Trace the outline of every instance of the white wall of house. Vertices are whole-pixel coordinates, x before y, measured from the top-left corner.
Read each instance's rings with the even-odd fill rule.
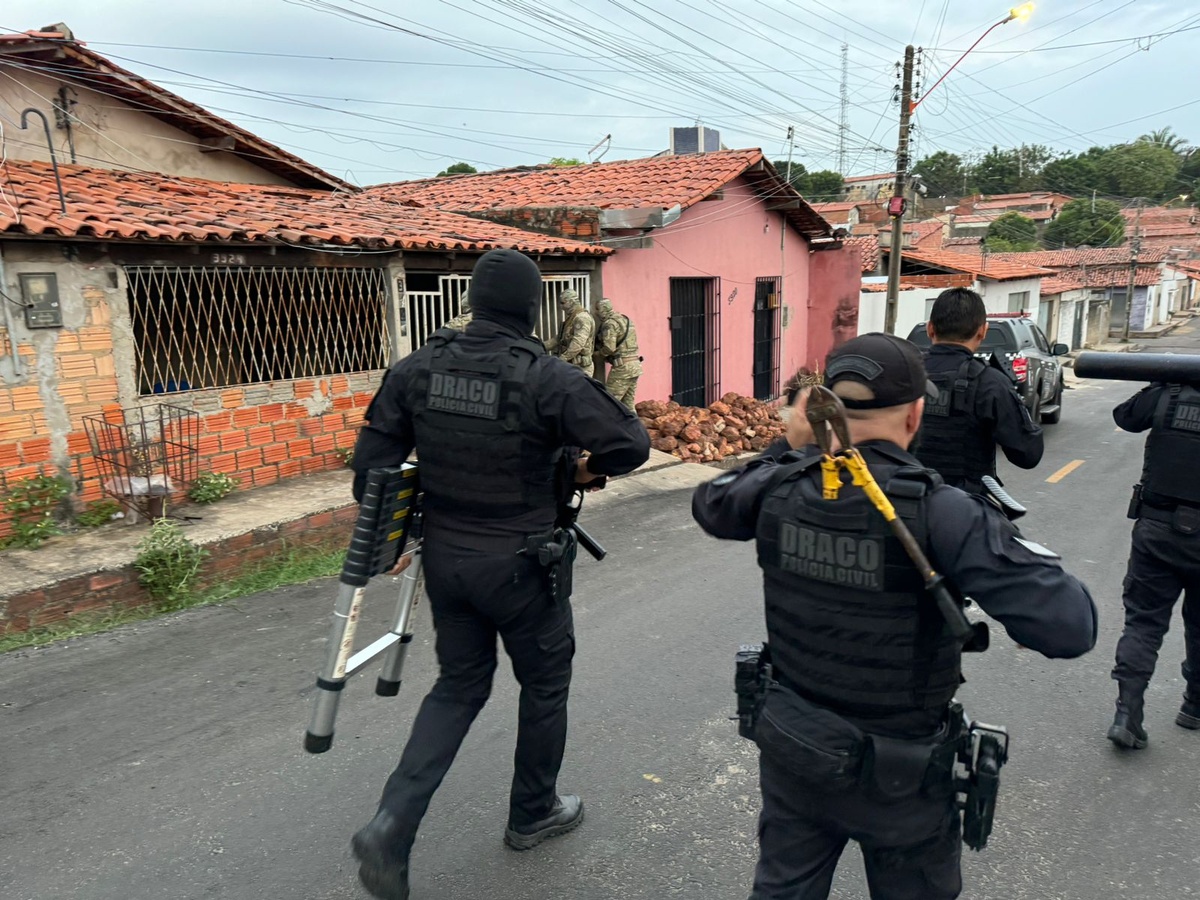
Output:
[[[983,298],[988,313],[1000,313],[1024,311],[1035,317],[1039,314],[1041,277],[1000,281],[983,277],[976,280],[974,288]]]
[[[898,299],[895,335],[906,337],[915,325],[927,320],[929,311],[934,301],[943,289],[939,288],[921,288],[900,291]],[[863,292],[860,296],[860,303],[858,325],[858,334],[884,331],[887,292]]]
[[[1051,326],[1046,332],[1048,339],[1053,343],[1063,343],[1069,346],[1071,350],[1081,349],[1086,341],[1087,329],[1088,303],[1092,293],[1086,289],[1079,289],[1056,295],[1042,297],[1042,306],[1053,310],[1050,318]]]

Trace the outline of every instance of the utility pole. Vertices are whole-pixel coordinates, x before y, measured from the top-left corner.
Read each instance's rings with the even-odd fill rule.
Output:
[[[1128,343],[1129,339],[1137,271],[1141,240],[1140,224],[1142,211],[1143,198],[1138,197],[1137,202],[1137,211],[1135,219],[1135,232],[1131,245],[1129,280],[1123,329],[1122,343]]]
[[[889,334],[894,332],[896,323],[903,238],[906,184],[908,174],[910,121],[912,112],[912,86],[915,48],[910,44],[905,48],[900,106],[900,119],[896,171],[893,196],[887,208],[892,218],[891,245],[889,259],[886,306],[884,331]]]
[[[846,139],[849,128],[848,121],[849,98],[848,91],[848,43],[843,42],[841,49],[840,111],[838,141],[838,172],[844,175],[846,171],[847,158],[846,153]]]

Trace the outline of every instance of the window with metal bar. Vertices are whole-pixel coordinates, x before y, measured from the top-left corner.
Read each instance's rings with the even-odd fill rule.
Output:
[[[206,267],[127,266],[128,290],[136,349],[139,392],[144,395],[367,371],[387,367],[391,355],[387,321],[387,270],[370,268]]]
[[[463,295],[469,300],[470,276],[466,275],[439,276],[436,290],[406,290],[404,297],[407,321],[411,323],[411,349],[415,350],[424,344],[432,333],[459,314]],[[557,304],[560,294],[569,289],[575,290],[585,308],[590,309],[589,275],[581,273],[558,275],[543,275],[542,298],[535,334],[544,341],[557,337],[563,318]],[[408,278],[413,283],[422,284],[422,273],[412,273]]]

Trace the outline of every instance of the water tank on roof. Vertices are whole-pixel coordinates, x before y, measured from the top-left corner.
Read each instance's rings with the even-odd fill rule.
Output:
[[[671,128],[671,135],[670,150],[673,155],[680,155],[715,152],[720,150],[720,142],[719,131],[701,126]]]

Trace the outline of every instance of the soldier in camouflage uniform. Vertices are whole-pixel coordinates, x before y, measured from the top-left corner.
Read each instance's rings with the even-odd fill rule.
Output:
[[[472,313],[468,297],[469,291],[465,291],[460,300],[460,309],[459,314],[447,322],[443,327],[456,331],[463,332],[472,319]]]
[[[578,298],[577,292],[569,289],[562,292],[558,300],[559,308],[566,315],[557,338],[548,344],[547,349],[565,361],[579,368],[590,377],[594,372],[593,349],[593,340],[595,332],[595,322],[590,313],[584,309]]]
[[[596,306],[599,329],[596,341],[596,353],[612,366],[605,383],[607,388],[614,398],[632,410],[634,406],[637,383],[642,373],[636,330],[628,317],[615,311],[609,299],[604,297]]]

